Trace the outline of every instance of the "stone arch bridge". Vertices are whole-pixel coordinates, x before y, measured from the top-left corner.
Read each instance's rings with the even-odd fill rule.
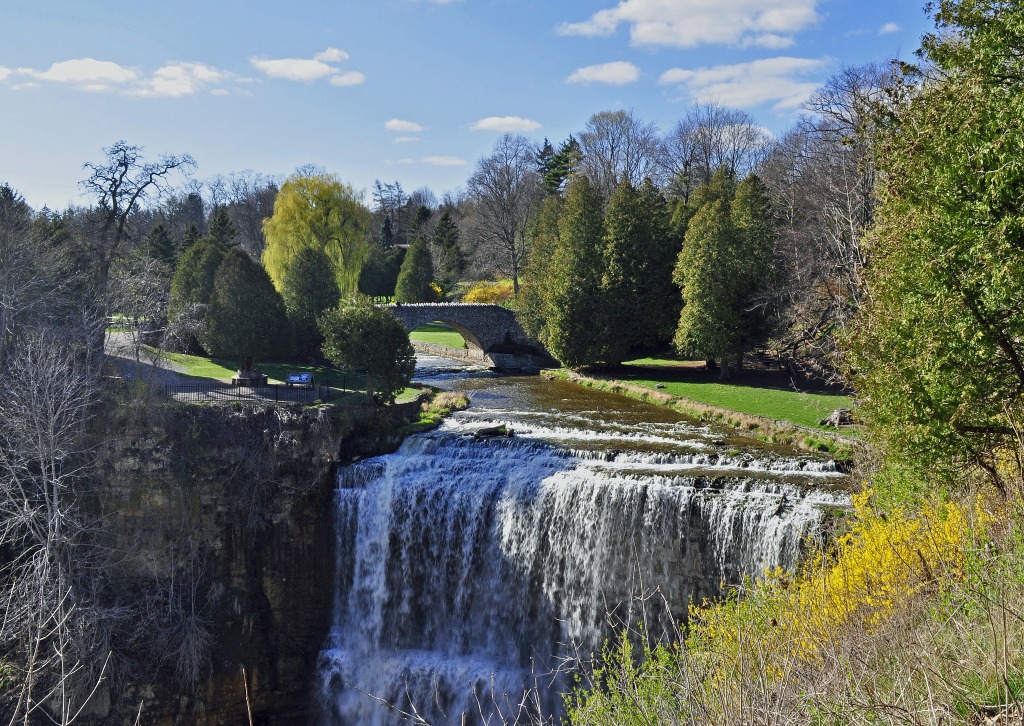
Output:
[[[527,335],[511,310],[498,305],[471,303],[420,303],[386,305],[402,323],[408,332],[435,321],[442,322],[459,332],[466,341],[469,350],[466,357],[485,362],[496,368],[511,370],[531,370],[558,364],[547,352],[541,343]],[[431,350],[425,351],[444,355],[445,351]]]

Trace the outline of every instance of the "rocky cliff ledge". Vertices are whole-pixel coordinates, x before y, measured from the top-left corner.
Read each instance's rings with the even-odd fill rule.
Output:
[[[339,409],[329,405],[317,407],[251,406],[192,406],[172,405],[119,411],[102,422],[96,487],[90,506],[101,519],[110,550],[119,554],[112,589],[126,602],[152,601],[144,610],[151,621],[131,643],[122,643],[126,672],[110,677],[110,685],[93,699],[90,722],[106,724],[134,723],[141,706],[141,724],[206,726],[248,723],[243,667],[248,677],[249,700],[255,723],[288,726],[308,723],[317,654],[328,629],[334,594],[333,474],[336,461],[392,450],[400,443],[393,431],[410,409]]]

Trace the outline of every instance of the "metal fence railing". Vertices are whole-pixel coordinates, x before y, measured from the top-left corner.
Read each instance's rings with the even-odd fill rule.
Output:
[[[328,401],[339,397],[352,390],[347,388],[348,379],[340,379],[336,382],[342,385],[316,385],[311,387],[291,386],[277,383],[257,386],[235,386],[213,381],[204,381],[163,385],[163,394],[180,401],[194,403],[203,403],[225,401],[242,401],[308,403],[319,401]],[[357,379],[352,379],[353,385]]]

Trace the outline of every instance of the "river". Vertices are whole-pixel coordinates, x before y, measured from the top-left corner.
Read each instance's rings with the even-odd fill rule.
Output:
[[[381,726],[406,722],[403,713],[434,723],[499,723],[526,701],[528,711],[557,715],[562,680],[551,673],[578,653],[590,654],[619,626],[643,623],[652,638],[670,634],[685,617],[688,602],[720,596],[722,583],[734,584],[776,566],[793,567],[807,538],[818,534],[829,511],[849,504],[843,476],[828,459],[752,446],[752,440],[693,421],[667,408],[540,377],[503,377],[423,356],[416,379],[468,393],[472,405],[433,431],[408,438],[397,453],[340,468],[336,498],[338,539],[334,627],[320,658],[321,723],[325,726]],[[501,424],[514,432],[511,437],[480,438],[474,432]]]

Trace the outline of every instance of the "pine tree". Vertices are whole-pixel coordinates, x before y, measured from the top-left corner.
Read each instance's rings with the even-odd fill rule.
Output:
[[[465,271],[467,264],[466,259],[459,245],[460,239],[458,227],[449,210],[445,209],[435,226],[432,240],[436,255],[437,269],[445,287],[450,287],[452,283],[460,278]]]
[[[236,245],[237,231],[230,219],[225,207],[219,206],[215,210],[210,221],[208,237],[226,249],[228,249]]]
[[[666,205],[662,196],[648,180],[639,191],[625,180],[616,189],[609,200],[605,214],[604,271],[602,286],[605,316],[609,327],[609,364],[616,364],[626,359],[631,351],[641,348],[653,348],[670,340],[679,309],[668,302],[678,298],[672,286],[672,265],[677,253],[670,241]]]
[[[756,175],[750,175],[737,186],[736,193],[731,205],[731,218],[740,236],[741,248],[737,281],[739,289],[742,345],[744,351],[749,351],[765,342],[769,336],[770,315],[762,301],[764,292],[772,288],[774,281],[774,249],[776,234],[771,201],[767,187]]]
[[[433,280],[433,265],[430,250],[426,240],[423,236],[419,235],[414,240],[407,252],[399,274],[395,290],[395,300],[400,303],[409,303],[432,302],[436,300],[436,293],[431,284]]]
[[[395,243],[395,234],[392,220],[390,216],[386,216],[382,225],[379,240],[380,248],[386,251],[390,251]]]
[[[181,242],[179,246],[180,252],[183,253],[193,246],[200,238],[199,230],[195,223],[190,223],[186,228],[183,234]]]
[[[515,306],[517,318],[528,334],[539,340],[547,340],[548,299],[551,286],[551,270],[553,257],[559,243],[558,221],[561,214],[562,200],[558,195],[548,196],[543,203],[531,235],[530,255],[524,270],[520,294],[516,299]]]
[[[326,310],[338,306],[340,295],[331,267],[330,260],[322,250],[306,247],[298,253],[285,273],[281,292],[297,351],[306,355],[319,353],[323,340],[316,322]]]
[[[254,359],[288,349],[288,324],[284,302],[263,267],[237,246],[227,253],[217,271],[209,303],[205,330],[200,339],[204,348],[213,356],[238,359],[240,372],[252,370]]]
[[[170,295],[169,310],[172,318],[191,305],[199,304],[204,305],[208,303],[213,289],[214,279],[225,254],[223,248],[208,238],[203,238],[192,245],[182,253],[172,278]]]
[[[546,345],[553,355],[568,367],[575,368],[603,365],[610,361],[609,329],[605,319],[601,284],[603,260],[603,238],[602,201],[599,193],[585,177],[580,176],[571,181],[566,191],[563,209],[558,222],[559,235],[548,278],[548,292],[546,296]]]
[[[741,297],[735,281],[740,267],[740,234],[732,222],[729,203],[724,199],[716,199],[702,206],[690,222],[676,269],[678,279],[683,280],[682,294],[683,306],[673,343],[681,355],[710,359],[722,359],[721,372],[723,378],[728,377],[728,361],[738,358],[743,352],[740,306]]]
[[[174,243],[166,227],[162,222],[158,222],[150,231],[146,237],[146,251],[149,256],[166,264],[169,268],[173,269],[177,260],[177,255]]]

